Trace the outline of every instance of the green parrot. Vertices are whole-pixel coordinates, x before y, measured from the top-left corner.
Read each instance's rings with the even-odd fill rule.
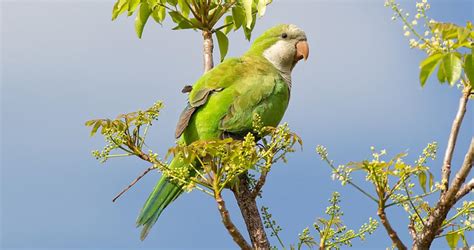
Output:
[[[241,137],[252,131],[253,114],[259,115],[264,126],[277,126],[285,113],[290,97],[291,85],[291,72],[298,61],[302,59],[306,60],[309,54],[309,49],[305,32],[293,24],[282,24],[269,29],[256,39],[248,51],[241,58],[229,58],[203,75],[189,90],[188,104],[180,116],[177,126],[175,135],[179,143],[188,144],[198,140],[213,140],[228,137]],[[164,209],[182,193],[180,186],[170,181],[166,176],[162,176],[154,188],[141,211],[137,220],[137,227],[143,226],[140,240],[144,240]],[[181,167],[186,167],[180,160],[175,159],[170,164],[170,168]]]

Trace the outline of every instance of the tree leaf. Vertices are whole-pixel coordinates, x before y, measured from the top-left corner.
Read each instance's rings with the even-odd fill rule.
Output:
[[[142,36],[142,32],[143,34],[144,27],[151,13],[151,11],[147,3],[145,2],[143,2],[140,6],[138,13],[135,20],[135,27],[137,35],[140,39]]]
[[[438,81],[442,84],[442,83],[446,82],[446,76],[444,70],[444,65],[443,67],[444,61],[442,60],[439,66],[437,74]]]
[[[418,176],[419,183],[425,194],[426,192],[426,179],[427,181],[426,173],[422,171],[422,172],[419,173]]]
[[[242,0],[245,13],[246,27],[250,29],[250,28],[252,24],[252,0]]]
[[[180,22],[184,20],[184,17],[181,15],[182,14],[176,11],[170,11],[169,14],[171,17],[174,23],[178,24],[178,26]]]
[[[228,50],[229,41],[227,37],[224,33],[220,31],[216,31],[215,33],[216,35],[219,47],[220,55],[221,62],[222,62],[227,54]]]
[[[188,0],[178,0],[178,5],[181,11],[181,14],[185,17],[189,17],[190,11],[188,4],[186,4],[186,1]]]
[[[458,55],[455,53],[449,53],[444,57],[443,62],[443,67],[447,82],[451,85],[453,85],[458,81],[461,76],[462,68],[462,62]]]
[[[101,126],[102,122],[101,120],[96,120],[96,121],[91,131],[90,136],[92,136],[96,133],[100,126]]]
[[[230,24],[234,22],[233,17],[234,16],[228,15],[230,16],[226,16],[224,20],[224,25],[229,25],[227,26],[226,27],[222,29],[223,33],[227,35],[232,29],[232,26],[234,25]]]
[[[166,2],[167,2],[171,5],[176,6],[178,4],[178,0],[166,0]]]
[[[455,232],[449,232],[445,237],[446,240],[448,244],[451,249],[455,249],[457,245],[460,238],[460,237],[459,233]]]
[[[432,173],[431,172],[427,172],[429,173],[429,190],[431,191],[433,189],[434,183],[434,177]]]
[[[257,9],[257,10],[259,17],[261,17],[265,14],[266,8],[266,7],[269,2],[268,0],[258,0]]]
[[[195,28],[192,23],[191,23],[187,20],[183,19],[178,25],[173,28],[173,30],[190,29],[191,29]]]
[[[128,9],[128,1],[126,0],[118,0],[114,5],[112,13],[112,20],[115,20],[117,17]]]
[[[246,38],[246,39],[250,41],[251,37],[251,33],[252,33],[254,26],[255,28],[256,17],[255,19],[256,15],[255,13],[254,16],[251,26],[250,27],[250,28],[245,27],[247,26],[243,26],[244,34]]]
[[[157,23],[161,24],[164,20],[166,16],[166,11],[165,7],[161,6],[157,6],[153,11],[151,15],[152,15],[152,17]]]
[[[245,13],[243,9],[240,6],[236,5],[236,6],[232,8],[232,15],[234,22],[234,30],[235,30],[239,29],[242,25],[245,19]]]
[[[474,48],[472,49],[471,50],[471,54],[469,54],[465,56],[464,71],[469,81],[471,86],[474,88]]]
[[[137,8],[139,6],[140,2],[140,0],[129,0],[128,7],[128,16],[131,16]]]
[[[443,57],[443,54],[437,53],[439,54],[434,54],[428,57],[420,63],[420,75],[419,75],[421,87],[422,86],[423,88],[427,80],[432,73]]]

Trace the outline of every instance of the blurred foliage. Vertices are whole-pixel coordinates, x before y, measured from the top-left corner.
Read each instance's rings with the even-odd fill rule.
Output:
[[[266,13],[266,8],[273,0],[118,0],[113,7],[112,14],[112,20],[123,14],[130,16],[136,13],[135,18],[135,29],[138,37],[141,38],[143,33],[144,28],[150,18],[159,24],[162,24],[168,16],[176,26],[172,30],[192,29],[215,33],[219,46],[222,61],[227,53],[229,40],[226,35],[232,30],[237,30],[242,29],[247,40],[250,40],[257,18],[262,16]]]

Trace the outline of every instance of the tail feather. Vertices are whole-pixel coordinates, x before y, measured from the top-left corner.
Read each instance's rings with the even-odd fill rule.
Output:
[[[167,177],[163,176],[159,181],[145,203],[137,219],[137,227],[143,226],[143,228],[140,236],[141,240],[145,239],[153,225],[154,225],[164,209],[182,193],[182,188],[170,181]]]

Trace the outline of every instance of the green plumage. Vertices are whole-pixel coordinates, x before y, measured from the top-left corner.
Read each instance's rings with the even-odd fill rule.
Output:
[[[216,67],[205,74],[193,85],[192,90],[189,94],[189,104],[180,117],[176,134],[180,143],[189,144],[198,140],[209,140],[222,138],[223,133],[227,133],[240,136],[252,131],[252,121],[254,112],[259,114],[264,125],[269,126],[277,126],[284,114],[289,101],[290,91],[289,85],[270,61],[263,56],[264,51],[279,40],[281,32],[288,28],[288,25],[279,25],[267,31],[257,39],[247,53],[239,58],[227,59]],[[141,238],[143,240],[164,209],[181,194],[182,190],[163,176],[157,184],[144,206],[137,220],[137,226],[143,226]],[[176,159],[171,162],[171,167],[185,167]]]

